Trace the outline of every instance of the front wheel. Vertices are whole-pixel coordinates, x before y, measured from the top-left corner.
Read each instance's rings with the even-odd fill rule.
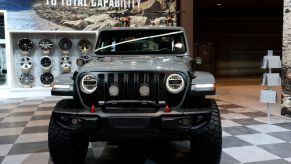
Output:
[[[218,164],[220,163],[222,148],[222,133],[220,116],[218,108],[216,102],[213,100],[206,100],[209,101],[209,105],[212,109],[212,114],[210,122],[208,126],[199,130],[194,134],[192,134],[190,141],[190,145],[191,157],[196,161],[200,161],[197,163],[214,164]]]
[[[49,150],[52,161],[56,164],[79,164],[83,163],[85,159],[87,154],[89,141],[87,136],[71,132],[59,126],[52,117],[51,117],[48,134],[48,142]],[[62,100],[55,106],[55,110],[57,108],[67,108],[67,109],[71,108],[74,103],[73,100]]]

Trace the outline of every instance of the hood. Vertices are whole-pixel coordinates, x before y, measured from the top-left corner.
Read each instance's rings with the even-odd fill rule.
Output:
[[[92,72],[96,71],[100,72],[115,71],[177,71],[186,72],[191,69],[190,68],[189,58],[187,57],[107,57],[99,59],[93,60],[83,66],[79,69],[79,72]]]

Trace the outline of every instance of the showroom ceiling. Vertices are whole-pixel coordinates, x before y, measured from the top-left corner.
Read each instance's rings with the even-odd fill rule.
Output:
[[[284,15],[283,14],[283,0],[196,0],[194,4],[194,15],[212,17],[216,17],[225,16],[229,17],[234,16],[260,16],[258,17],[265,16],[271,17],[275,16],[275,17]]]
[[[195,7],[197,7],[201,9],[221,8],[226,9],[237,9],[254,8],[258,9],[265,8],[263,9],[270,8],[282,8],[283,6],[283,0],[196,0]]]

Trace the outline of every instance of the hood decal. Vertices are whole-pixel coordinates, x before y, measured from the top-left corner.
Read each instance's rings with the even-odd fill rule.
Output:
[[[188,70],[189,70],[189,64],[188,60],[184,60],[183,58],[174,57],[170,58],[163,58],[159,57],[149,58],[139,58],[130,57],[126,58],[105,58],[97,60],[93,60],[81,67],[80,70],[81,72],[100,71],[180,71],[184,72]]]

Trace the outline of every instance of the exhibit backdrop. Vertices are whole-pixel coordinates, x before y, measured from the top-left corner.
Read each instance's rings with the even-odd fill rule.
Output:
[[[145,26],[160,25],[161,20],[165,19],[168,12],[175,12],[177,4],[175,0],[0,0],[0,10],[7,10],[8,22],[8,30],[61,30],[59,31],[75,30],[94,31],[103,28],[117,26],[121,26],[122,17],[128,17],[130,21],[130,26]]]

